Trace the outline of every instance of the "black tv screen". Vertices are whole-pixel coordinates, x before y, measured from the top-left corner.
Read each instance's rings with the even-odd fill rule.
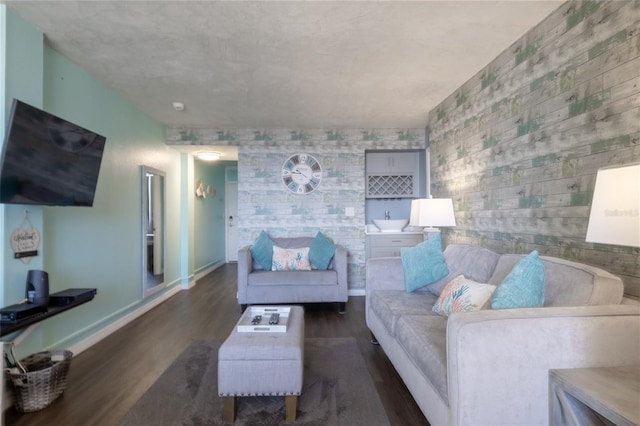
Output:
[[[0,165],[0,203],[60,206],[92,206],[106,139],[98,134],[15,99],[12,104],[7,133],[3,147]]]

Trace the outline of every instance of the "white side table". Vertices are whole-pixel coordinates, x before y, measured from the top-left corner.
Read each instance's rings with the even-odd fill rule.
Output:
[[[640,365],[631,366],[604,368],[582,368],[549,370],[549,424],[554,425],[578,425],[582,426],[595,425],[640,425]]]

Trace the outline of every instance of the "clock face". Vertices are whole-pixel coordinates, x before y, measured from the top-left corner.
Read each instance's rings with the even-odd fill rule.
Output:
[[[292,192],[298,194],[307,194],[313,192],[320,184],[322,177],[322,169],[320,164],[313,156],[306,154],[294,154],[285,161],[282,167],[281,177],[284,185]]]

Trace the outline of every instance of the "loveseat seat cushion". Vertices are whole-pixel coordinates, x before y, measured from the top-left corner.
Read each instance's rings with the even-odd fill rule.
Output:
[[[446,343],[446,333],[447,321],[446,317],[435,315],[403,315],[397,319],[396,334],[397,342],[406,352],[447,404],[448,404],[447,384]]]
[[[247,285],[253,286],[291,285],[298,286],[306,284],[311,285],[332,286],[336,286],[338,281],[336,270],[312,270],[310,271],[255,271],[247,276]]]
[[[432,316],[442,318],[430,310],[437,300],[437,296],[425,291],[417,291],[412,293],[408,293],[403,290],[377,290],[366,296],[370,299],[370,308],[379,318],[391,335],[395,335],[396,324],[399,318],[404,315],[419,315]]]

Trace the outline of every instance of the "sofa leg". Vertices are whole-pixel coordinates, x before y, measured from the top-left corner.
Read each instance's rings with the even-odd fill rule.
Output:
[[[344,302],[338,302],[338,308],[339,314],[345,314],[346,308],[346,303]]]
[[[247,308],[248,305],[246,304],[241,304],[241,313],[244,313]]]
[[[374,334],[372,332],[371,335],[371,343],[374,345],[379,345],[379,343]]]

